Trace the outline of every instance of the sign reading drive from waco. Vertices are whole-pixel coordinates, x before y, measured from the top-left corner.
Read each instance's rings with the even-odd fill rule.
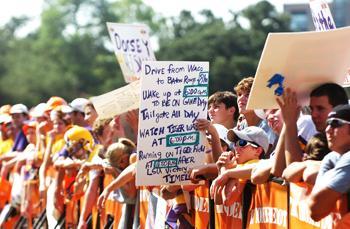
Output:
[[[145,25],[121,24],[117,23],[113,23],[107,22],[108,31],[114,47],[115,54],[119,63],[126,82],[132,82],[140,78],[142,63],[144,61],[152,61],[156,60],[153,51],[151,47],[149,36],[149,28]]]
[[[209,70],[209,62],[169,62],[161,61],[159,62],[143,62],[141,81],[141,100],[139,114],[138,153],[138,157],[136,179],[136,185],[153,185],[190,184],[188,172],[190,168],[204,164],[204,157],[205,147],[203,143],[206,136],[195,129],[194,122],[197,119],[206,119],[207,115]]]

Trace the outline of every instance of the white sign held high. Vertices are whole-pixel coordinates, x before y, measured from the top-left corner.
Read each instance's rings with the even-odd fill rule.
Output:
[[[136,179],[136,185],[156,185],[191,184],[188,173],[189,169],[203,164],[205,147],[203,143],[203,135],[198,132],[194,125],[194,121],[199,118],[206,119],[207,115],[209,71],[209,62],[167,62],[143,62],[141,81],[141,98],[139,114],[138,153],[138,157]]]
[[[330,9],[326,1],[324,0],[310,0],[309,3],[311,11],[313,22],[317,31],[322,31],[326,30],[335,29],[336,27],[335,23],[332,16]]]
[[[349,43],[350,31],[350,27],[346,27],[320,32],[269,33],[259,63],[252,88],[247,105],[247,109],[261,109],[278,108],[275,98],[279,88],[284,88],[289,87],[296,91],[300,105],[309,105],[309,93],[318,86],[324,83],[334,82],[341,85],[349,69],[350,57],[350,48]],[[284,76],[283,85],[279,85],[278,82],[272,82],[272,87],[270,79],[277,74]]]
[[[149,36],[149,28],[145,25],[121,24],[117,23],[113,23],[107,22],[108,31],[110,36],[117,59],[119,63],[126,82],[132,82],[140,78],[142,63],[144,61],[154,61],[155,59],[154,53],[151,47]]]
[[[334,21],[329,7],[326,1],[324,0],[310,0],[309,2],[312,16],[316,31],[324,31],[333,29],[337,28]],[[345,80],[343,83],[343,87],[350,87],[350,75],[349,71],[345,78]]]
[[[140,94],[140,81],[135,81],[125,86],[109,92],[99,96],[92,97],[91,99],[100,119],[112,118],[117,115],[119,115],[131,110],[139,108]]]

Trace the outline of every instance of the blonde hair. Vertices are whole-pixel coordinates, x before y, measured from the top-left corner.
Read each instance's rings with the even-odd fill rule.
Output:
[[[247,78],[243,78],[234,88],[234,92],[235,90],[236,94],[241,94],[245,93],[250,94],[251,89],[254,79],[253,77],[245,77]]]
[[[130,140],[126,138],[119,138],[118,142],[112,144],[108,147],[105,156],[106,154],[106,158],[110,164],[114,167],[118,167],[119,159],[125,154],[129,155],[136,150],[136,145]]]

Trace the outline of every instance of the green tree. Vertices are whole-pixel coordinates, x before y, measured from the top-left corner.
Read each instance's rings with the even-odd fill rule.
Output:
[[[178,18],[171,18],[172,26],[171,35],[160,40],[160,48],[157,54],[158,59],[163,60],[210,61],[210,91],[213,92],[219,90],[232,90],[235,84],[244,77],[254,75],[268,32],[289,31],[289,18],[284,14],[278,13],[270,3],[266,1],[261,1],[255,5],[251,6],[240,12],[236,13],[232,13],[232,20],[228,23],[224,23],[222,19],[214,16],[210,10],[201,11],[201,15],[205,18],[203,22],[196,21],[189,11],[182,11]],[[248,27],[241,24],[242,19],[248,20]]]

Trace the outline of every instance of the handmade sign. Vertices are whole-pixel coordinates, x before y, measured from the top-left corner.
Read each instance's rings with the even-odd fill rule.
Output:
[[[100,119],[111,118],[117,115],[119,115],[131,110],[139,108],[140,96],[140,81],[135,81],[125,86],[104,94],[96,97],[92,97],[91,100],[97,112]]]
[[[317,31],[322,31],[336,28],[330,9],[326,1],[324,0],[310,0],[309,3],[311,11],[313,22]]]
[[[324,0],[310,0],[309,3],[313,20],[313,22],[315,26],[316,31],[324,31],[336,28],[335,22],[334,21],[329,7],[326,1]],[[350,75],[349,71],[347,75],[346,73],[345,79],[343,83],[343,87],[350,87]]]
[[[195,129],[194,123],[198,118],[207,119],[207,105],[209,74],[209,62],[143,62],[141,81],[141,100],[139,112],[138,155],[136,179],[136,185],[161,185],[190,184],[189,177],[189,169],[199,165],[203,165],[205,148],[203,141],[205,136]]]
[[[117,59],[119,63],[126,82],[132,82],[139,79],[140,77],[142,62],[149,60],[156,60],[153,51],[151,47],[149,36],[149,28],[145,25],[121,24],[107,22],[107,25],[109,33]]]
[[[248,101],[247,105],[247,109],[261,109],[278,108],[275,97],[282,93],[284,88],[289,87],[296,91],[300,105],[308,105],[309,101],[309,94],[313,89],[322,84],[328,82],[333,82],[342,85],[349,68],[350,58],[350,48],[349,43],[350,31],[350,27],[342,28],[319,32],[270,33],[267,38],[264,49],[262,53]]]

